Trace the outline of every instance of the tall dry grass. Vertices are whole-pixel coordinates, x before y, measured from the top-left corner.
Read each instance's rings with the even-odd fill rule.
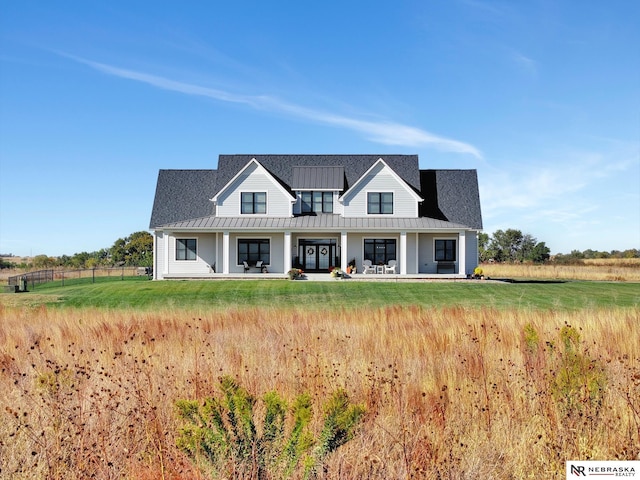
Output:
[[[287,399],[308,391],[317,409],[336,388],[344,388],[354,401],[366,404],[367,414],[356,437],[330,457],[324,479],[458,479],[563,478],[566,459],[636,459],[640,450],[640,310],[559,312],[399,308],[318,312],[266,310],[189,313],[173,311],[151,313],[37,309],[0,307],[0,477],[16,479],[69,479],[92,478],[178,479],[205,478],[174,445],[180,425],[174,407],[177,398],[203,398],[216,394],[219,375],[234,375],[249,392],[259,395],[274,389]]]
[[[617,281],[640,282],[640,258],[631,258],[629,259],[586,259],[574,264],[560,264],[556,263],[536,264],[485,263],[481,267],[485,275],[494,278],[521,278],[544,279],[581,280],[608,281]]]

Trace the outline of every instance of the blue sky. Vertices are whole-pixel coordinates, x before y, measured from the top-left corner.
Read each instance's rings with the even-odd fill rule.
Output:
[[[551,0],[512,1],[462,0],[277,2],[37,1],[0,3],[0,253],[61,255],[109,248],[116,239],[148,227],[158,170],[215,168],[219,153],[317,153],[418,154],[422,168],[478,169],[485,232],[514,227],[547,243],[552,252],[640,248],[640,5],[636,0],[585,1]]]

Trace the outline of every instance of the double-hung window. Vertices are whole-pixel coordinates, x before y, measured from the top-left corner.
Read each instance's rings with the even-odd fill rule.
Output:
[[[393,192],[368,192],[367,197],[367,214],[393,214]]]
[[[333,192],[327,191],[302,191],[301,195],[302,213],[333,213]]]
[[[267,210],[267,192],[241,192],[241,214],[265,214]]]
[[[266,265],[270,264],[270,239],[238,239],[238,260],[237,264],[241,265],[244,260],[250,265],[255,265],[260,260]]]
[[[196,260],[197,244],[197,239],[176,239],[176,260],[180,261],[189,260]]]
[[[435,239],[435,261],[456,261],[456,239]]]

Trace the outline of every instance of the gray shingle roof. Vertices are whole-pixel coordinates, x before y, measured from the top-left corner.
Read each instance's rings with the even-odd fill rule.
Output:
[[[482,230],[482,220],[479,193],[477,174],[476,170],[421,170],[421,189],[424,200],[421,211],[422,216],[445,220],[465,225],[478,230]]]
[[[415,228],[431,228],[466,227],[481,230],[482,222],[477,174],[476,170],[420,170],[417,155],[220,155],[217,170],[160,170],[150,224],[150,230],[170,223],[174,227],[184,224],[185,228],[200,228],[202,224],[232,227],[234,222],[242,227],[255,221],[258,229],[261,222],[273,229],[278,222],[283,223],[285,219],[257,218],[213,218],[214,206],[209,200],[237,174],[253,157],[259,162],[288,190],[307,188],[311,179],[304,176],[314,171],[332,172],[331,179],[322,180],[321,184],[332,188],[337,180],[337,173],[343,168],[344,192],[359,179],[380,157],[401,177],[425,199],[420,210],[421,219],[378,218],[374,219],[344,218],[330,215],[331,224],[344,228],[413,228],[408,225],[421,225]],[[321,215],[286,219],[288,228],[306,228],[304,222],[309,222],[309,229],[328,219]]]
[[[214,213],[213,203],[208,200],[214,195],[217,174],[216,170],[160,170],[158,177],[154,202],[150,223],[150,230],[165,224],[192,218],[203,217]]]
[[[304,167],[331,166],[344,167],[346,181],[345,190],[355,183],[380,157],[402,178],[418,192],[420,188],[420,180],[418,160],[418,155],[275,155],[246,155],[220,155],[218,163],[218,178],[216,188],[218,190],[225,186],[250,160],[254,158],[285,186],[291,190],[293,181],[293,171],[292,166]]]

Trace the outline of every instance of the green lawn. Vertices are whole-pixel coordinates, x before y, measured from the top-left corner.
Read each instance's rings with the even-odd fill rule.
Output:
[[[472,308],[476,307],[572,310],[595,308],[640,307],[640,283],[591,282],[579,281],[560,283],[512,283],[473,281],[453,282],[408,282],[404,283],[347,281],[316,282],[273,280],[185,281],[153,281],[127,278],[120,280],[72,285],[43,285],[28,293],[0,295],[0,303],[37,305],[44,304],[65,307],[91,307],[113,309],[135,308],[145,310],[169,308],[188,309],[274,307],[306,308],[310,309],[373,308],[397,305],[415,305],[427,307],[460,306]]]

